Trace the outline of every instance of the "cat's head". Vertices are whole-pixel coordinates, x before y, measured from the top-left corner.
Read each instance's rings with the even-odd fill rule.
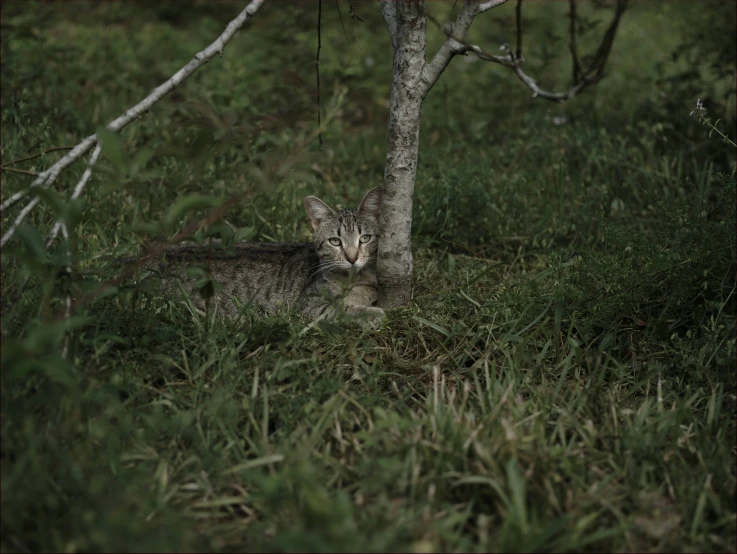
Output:
[[[325,263],[325,269],[359,270],[374,260],[377,254],[382,191],[381,187],[376,187],[367,193],[357,209],[346,209],[336,212],[316,196],[308,196],[303,200],[314,231],[314,244],[321,262]]]

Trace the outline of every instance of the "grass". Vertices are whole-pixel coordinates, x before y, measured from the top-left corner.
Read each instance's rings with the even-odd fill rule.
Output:
[[[346,207],[382,180],[390,77],[389,44],[376,4],[355,4],[362,23],[343,15],[347,40],[334,6],[323,5],[322,88],[327,123],[322,152],[309,143],[289,169],[274,170],[315,128],[314,54],[316,9],[307,3],[268,3],[217,59],[110,144],[83,202],[71,208],[73,272],[64,278],[65,242],[46,256],[38,245],[58,213],[56,198],[73,186],[84,168],[72,167],[2,255],[2,510],[0,545],[3,551],[583,551],[735,551],[735,155],[688,114],[698,96],[727,136],[734,137],[734,60],[718,61],[733,37],[734,7],[717,1],[718,20],[685,3],[632,3],[614,47],[607,80],[564,107],[533,100],[509,72],[482,63],[456,59],[424,104],[414,220],[415,290],[412,305],[392,312],[384,329],[371,333],[347,322],[312,329],[295,317],[203,320],[167,299],[125,282],[61,320],[66,290],[79,298],[118,274],[109,257],[130,254],[156,236],[170,237],[204,215],[205,209],[178,210],[191,194],[243,199],[226,210],[225,219],[251,241],[308,240],[309,232],[300,199],[311,193]],[[53,146],[72,145],[140,98],[216,36],[240,5],[195,1],[184,11],[176,4],[11,3],[3,3],[2,164]],[[530,63],[545,86],[562,88],[571,72],[563,55],[545,61],[545,43],[565,54],[565,5],[533,3],[524,7]],[[472,39],[493,50],[497,36],[512,37],[511,5],[473,29]],[[28,184],[28,176],[3,172],[3,198]],[[60,155],[53,153],[15,166],[36,172]],[[228,236],[229,227],[220,220],[197,235]],[[284,48],[285,31],[304,48]],[[439,17],[452,5],[426,3]],[[609,17],[583,2],[585,16]],[[689,74],[689,54],[705,61]],[[430,28],[431,51],[442,38]]]

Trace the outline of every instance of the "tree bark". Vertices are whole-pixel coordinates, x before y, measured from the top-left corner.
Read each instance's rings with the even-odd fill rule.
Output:
[[[422,72],[426,62],[426,23],[423,0],[382,0],[381,9],[391,37],[393,46],[393,75],[388,128],[387,153],[383,185],[381,221],[381,236],[378,249],[377,274],[379,289],[379,307],[390,308],[408,304],[411,298],[412,286],[412,268],[411,235],[413,196],[418,155],[421,106],[426,92],[421,85]]]

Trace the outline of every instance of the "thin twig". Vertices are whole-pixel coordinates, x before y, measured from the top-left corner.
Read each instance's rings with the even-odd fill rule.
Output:
[[[513,66],[513,70],[518,77],[533,93],[533,97],[538,97],[557,102],[562,103],[577,95],[589,84],[596,81],[590,80],[585,77],[581,81],[564,92],[553,92],[545,90],[539,87],[534,79],[526,74],[518,64]]]
[[[351,18],[360,22],[363,22],[363,19],[358,16],[351,0],[348,0],[349,4],[349,14]]]
[[[480,59],[500,64],[512,68],[517,76],[533,93],[533,97],[538,97],[557,102],[564,102],[580,93],[587,86],[598,82],[603,76],[603,70],[609,55],[618,26],[627,4],[627,0],[617,0],[615,15],[601,42],[594,60],[588,70],[582,73],[578,82],[575,82],[566,92],[552,92],[540,88],[535,80],[524,72],[521,65],[525,61],[523,56],[517,57],[506,43],[502,47],[508,55],[504,56],[498,56],[490,54],[478,46],[464,42],[462,38],[453,34],[453,26],[448,25],[442,26],[431,14],[426,14],[428,18],[441,28],[448,37],[446,44],[438,53],[431,63],[426,65],[423,75],[424,84],[428,91],[439,75],[439,71],[431,71],[437,59],[447,46],[445,53],[447,57],[443,70],[452,56],[472,52]],[[521,51],[521,40],[518,35],[518,45]],[[518,25],[519,35],[521,35],[521,25]]]
[[[11,172],[15,173],[28,175],[35,176],[37,177],[39,174],[35,172],[24,170],[8,167],[4,166],[0,166],[0,170]]]
[[[246,22],[261,6],[265,0],[252,0],[246,8],[234,19],[230,22],[223,33],[208,47],[195,55],[193,59],[144,99],[108,125],[108,129],[117,132],[133,121],[139,118],[155,104],[185,80],[193,73],[217,54],[222,54],[223,48]],[[39,174],[37,178],[28,188],[13,195],[0,205],[0,213],[17,202],[38,187],[48,188],[56,179],[61,171],[86,154],[97,142],[97,135],[90,135],[77,145],[67,154],[45,171]],[[5,245],[12,237],[12,232],[7,232],[0,240],[0,246]]]
[[[596,68],[594,79],[598,81],[603,77],[603,72],[615,38],[619,23],[626,9],[628,0],[617,0],[614,17],[608,28],[596,53],[594,60],[591,64],[591,69]]]
[[[23,158],[17,159],[7,163],[5,167],[18,163],[29,160],[34,159],[43,155],[57,151],[66,150],[70,150],[74,148],[70,146],[63,146],[61,147],[55,147]]]
[[[318,0],[318,9],[317,32],[318,41],[315,64],[317,87],[317,118],[318,130],[321,126],[321,110],[320,87],[320,81],[319,62],[321,46],[321,24],[322,0]],[[319,135],[319,146],[318,148],[321,152],[323,143],[322,136],[322,132]]]
[[[499,64],[508,67],[515,67],[515,61],[524,62],[524,57],[516,61],[507,47],[508,54],[504,56],[493,55],[482,49],[479,46],[470,44],[461,44],[464,48],[462,53],[471,52],[476,55],[480,59]]]
[[[363,22],[363,19],[360,18],[355,11],[355,9],[351,0],[348,0],[349,4],[349,13],[350,17],[354,20],[354,32],[357,45],[359,41],[356,21]]]
[[[515,12],[516,26],[516,51],[515,58],[519,60],[522,58],[522,37],[521,10],[522,0],[518,0],[517,3]]]
[[[342,29],[345,37],[348,44],[350,44],[350,42],[345,28],[339,3],[339,0],[335,0],[336,7],[338,12],[341,24]]]

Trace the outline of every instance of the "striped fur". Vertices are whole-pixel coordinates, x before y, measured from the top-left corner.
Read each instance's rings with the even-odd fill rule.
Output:
[[[211,301],[218,304],[218,311],[230,317],[237,315],[241,306],[250,306],[265,314],[277,314],[284,310],[296,310],[308,319],[334,317],[341,298],[347,313],[366,313],[373,325],[384,318],[384,312],[374,305],[378,297],[375,267],[379,233],[379,219],[381,204],[381,188],[374,188],[367,194],[358,209],[333,210],[320,199],[310,196],[305,199],[305,207],[314,231],[312,243],[240,243],[226,247],[185,243],[165,250],[159,260],[148,264],[147,268],[160,275],[167,293],[178,295],[179,288],[176,283],[178,279],[198,309],[204,310],[204,303],[195,286],[197,278],[188,277],[187,268],[201,266],[222,289]]]

